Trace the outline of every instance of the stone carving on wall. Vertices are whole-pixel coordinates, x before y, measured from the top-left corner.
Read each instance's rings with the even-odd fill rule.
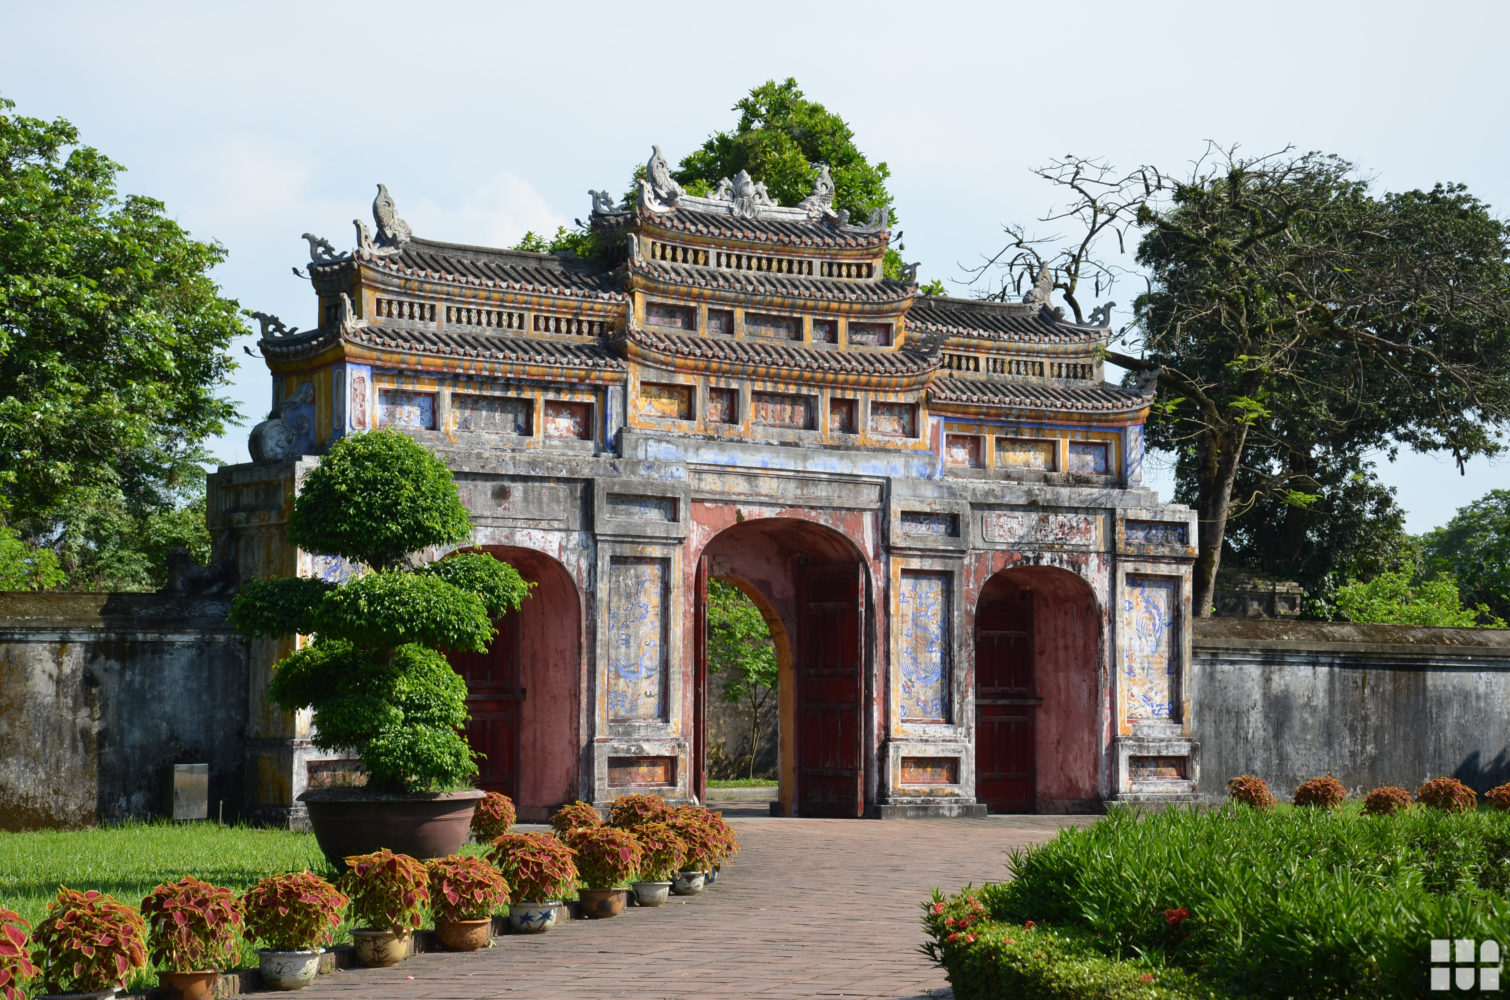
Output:
[[[1179,635],[1180,583],[1179,578],[1158,576],[1128,576],[1124,588],[1124,625],[1126,632],[1122,673],[1123,703],[1127,720],[1160,721],[1178,721],[1177,707],[1180,646],[1177,641]]]
[[[899,677],[899,717],[906,722],[947,722],[948,646],[952,620],[950,610],[949,577],[946,573],[902,571],[898,593]]]
[[[610,576],[607,624],[608,651],[607,706],[609,718],[618,721],[654,721],[662,716],[664,664],[665,660],[667,561],[660,559],[614,559]]]
[[[1080,514],[997,511],[986,515],[990,536],[994,541],[1006,543],[1026,543],[1056,545],[1093,545],[1096,540],[1096,520],[1095,516]]]
[[[313,406],[315,387],[311,381],[301,385],[272,409],[265,420],[255,426],[249,434],[248,449],[254,463],[287,461],[303,450],[296,446],[301,438],[312,440],[313,422]]]
[[[412,229],[397,213],[395,203],[384,184],[378,183],[378,192],[371,207],[378,230],[378,243],[383,246],[400,247],[412,239]]]

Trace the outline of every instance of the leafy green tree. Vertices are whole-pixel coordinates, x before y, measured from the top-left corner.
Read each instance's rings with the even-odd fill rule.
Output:
[[[778,685],[778,666],[774,644],[768,626],[758,607],[737,585],[714,577],[708,581],[707,605],[708,655],[710,671],[724,677],[722,699],[727,703],[743,706],[749,728],[749,777],[755,777],[755,764],[760,745],[763,714]]]
[[[1447,524],[1428,533],[1423,540],[1427,575],[1450,575],[1456,579],[1466,601],[1487,606],[1492,613],[1500,617],[1510,619],[1510,490],[1494,490],[1459,510]]]
[[[30,545],[20,539],[14,530],[0,525],[0,590],[42,590],[61,585],[67,577],[58,566],[57,557],[52,551]]]
[[[1457,585],[1451,577],[1438,577],[1412,586],[1409,575],[1402,572],[1386,572],[1365,583],[1354,581],[1338,590],[1337,607],[1343,618],[1354,622],[1449,627],[1482,627],[1505,628],[1505,622],[1491,614],[1484,605],[1464,607]]]
[[[203,442],[236,416],[232,403],[220,393],[234,366],[226,349],[241,328],[236,302],[222,297],[207,272],[226,256],[219,246],[194,240],[150,198],[117,195],[116,178],[123,168],[81,141],[67,120],[48,122],[13,114],[14,103],[0,97],[0,517],[31,547],[55,547],[75,585],[92,579],[144,581],[142,572],[80,569],[94,562],[127,561],[131,533],[114,529],[118,519],[100,517],[101,505],[115,505],[140,523],[182,509],[185,485],[202,476]]]
[[[485,554],[463,553],[414,569],[418,550],[461,543],[470,536],[471,523],[445,464],[410,438],[388,430],[348,436],[335,443],[303,483],[289,522],[289,539],[308,551],[347,558],[368,570],[340,585],[309,578],[270,579],[243,584],[232,604],[231,621],[240,631],[273,638],[312,633],[314,640],[278,663],[268,694],[285,712],[312,707],[320,749],[353,748],[360,754],[374,789],[414,792],[456,789],[476,774],[474,755],[459,731],[467,722],[465,682],[448,664],[440,649],[484,651],[495,634],[491,621],[520,606],[530,587],[512,567]]]

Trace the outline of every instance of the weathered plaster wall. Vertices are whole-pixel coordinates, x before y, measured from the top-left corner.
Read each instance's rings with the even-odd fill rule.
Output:
[[[1510,631],[1222,619],[1202,619],[1195,622],[1191,701],[1198,718],[1203,797],[1221,798],[1227,778],[1248,772],[1263,777],[1282,798],[1307,778],[1331,773],[1355,791],[1389,784],[1415,789],[1424,779],[1453,775],[1481,792],[1510,779]]]
[[[209,763],[209,813],[223,800],[227,820],[239,816],[243,795],[242,752],[248,721],[246,641],[225,624],[227,602],[146,595],[0,593],[0,829],[68,828],[168,813],[166,785],[172,763]]]

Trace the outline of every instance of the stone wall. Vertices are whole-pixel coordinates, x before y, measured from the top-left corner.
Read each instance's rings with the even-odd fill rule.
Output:
[[[1354,793],[1388,784],[1414,789],[1427,778],[1454,776],[1481,792],[1510,780],[1510,631],[1303,622],[1197,619],[1193,637],[1192,706],[1198,729],[1202,798],[1212,800],[1224,797],[1227,778],[1246,773],[1263,777],[1283,800],[1299,782],[1317,775],[1334,774]]]
[[[172,764],[209,764],[209,816],[214,817],[221,801],[227,821],[239,815],[243,797],[242,766],[248,702],[247,643],[225,623],[228,601],[168,597],[148,594],[0,593],[0,830],[78,827],[170,813],[169,784]]]

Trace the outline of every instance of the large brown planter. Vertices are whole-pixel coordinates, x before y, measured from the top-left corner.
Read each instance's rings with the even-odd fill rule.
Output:
[[[312,828],[322,852],[337,870],[344,870],[344,859],[349,855],[366,854],[384,848],[420,859],[442,857],[455,853],[467,840],[476,803],[486,794],[476,789],[447,793],[403,795],[375,795],[361,789],[327,788],[307,791],[298,797],[307,806]]]

